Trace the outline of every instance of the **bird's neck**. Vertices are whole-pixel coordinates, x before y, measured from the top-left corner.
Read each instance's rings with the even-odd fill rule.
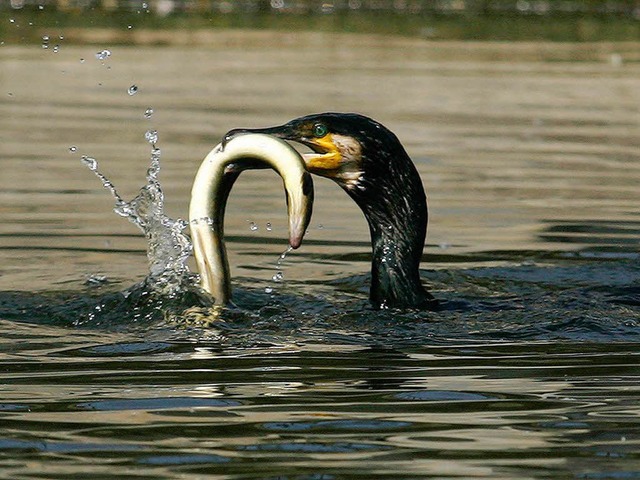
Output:
[[[404,176],[404,182],[395,184],[388,180],[379,188],[374,188],[373,195],[363,202],[359,202],[369,226],[372,244],[372,271],[370,298],[373,305],[378,308],[426,308],[436,301],[423,287],[420,279],[419,268],[426,235],[427,221],[427,206],[425,192],[416,170],[409,180]]]

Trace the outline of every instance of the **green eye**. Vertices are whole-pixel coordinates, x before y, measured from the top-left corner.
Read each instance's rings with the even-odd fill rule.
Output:
[[[314,136],[318,138],[325,137],[323,136],[327,135],[328,131],[327,127],[323,124],[315,124],[312,131]]]

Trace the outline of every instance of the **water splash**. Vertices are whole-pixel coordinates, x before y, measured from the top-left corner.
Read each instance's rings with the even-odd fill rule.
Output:
[[[286,257],[293,249],[290,245],[283,253],[281,253],[276,263],[276,273],[272,277],[272,281],[276,283],[283,283],[284,279],[283,264]],[[275,288],[269,284],[265,289],[265,293],[270,294],[275,293]]]
[[[165,296],[175,297],[194,287],[197,277],[189,271],[187,263],[192,251],[192,244],[184,231],[189,223],[181,219],[174,219],[164,214],[164,194],[158,180],[161,151],[154,146],[151,153],[150,164],[146,174],[147,183],[140,190],[137,196],[130,201],[125,201],[120,195],[111,181],[99,171],[97,159],[84,155],[81,159],[82,163],[93,172],[115,199],[114,211],[134,224],[144,233],[148,243],[147,254],[150,272],[145,282],[146,286]]]

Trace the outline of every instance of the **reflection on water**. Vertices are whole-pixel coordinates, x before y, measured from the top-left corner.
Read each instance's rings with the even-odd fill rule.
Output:
[[[628,55],[637,47],[621,46],[446,44],[363,37],[292,36],[261,33],[230,38],[205,50],[114,48],[103,62],[94,56],[104,48],[63,46],[59,49],[0,47],[0,376],[0,459],[3,478],[86,478],[88,471],[97,477],[333,479],[365,475],[376,478],[462,477],[467,478],[637,478],[640,436],[638,345],[640,340],[639,183],[640,96],[638,67]],[[367,225],[355,205],[335,185],[317,178],[314,218],[303,247],[279,262],[287,237],[280,180],[271,172],[246,172],[233,191],[227,211],[226,228],[238,308],[227,311],[213,328],[175,320],[175,305],[158,298],[133,298],[159,315],[136,315],[119,292],[146,276],[146,242],[133,227],[110,213],[112,200],[79,163],[82,154],[101,159],[101,168],[127,198],[136,194],[147,169],[148,147],[144,132],[156,130],[163,138],[163,184],[168,215],[185,218],[190,185],[201,159],[230,127],[274,125],[303,114],[327,110],[357,111],[374,116],[397,133],[418,165],[428,192],[431,216],[422,277],[444,304],[443,312],[374,312],[367,307],[369,252]],[[269,292],[280,269],[286,279]],[[104,315],[88,317],[99,306]]]

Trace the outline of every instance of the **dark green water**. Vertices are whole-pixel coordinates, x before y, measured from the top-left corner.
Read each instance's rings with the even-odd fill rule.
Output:
[[[231,32],[214,37],[209,48],[114,48],[105,63],[95,59],[96,47],[69,47],[61,39],[59,51],[30,47],[0,47],[0,478],[278,479],[421,478],[581,479],[640,478],[640,286],[639,239],[640,79],[636,45],[454,44],[362,37]],[[361,111],[394,129],[417,164],[429,196],[431,216],[422,276],[445,306],[442,312],[374,312],[367,307],[369,251],[367,226],[356,206],[330,182],[317,178],[314,218],[303,247],[284,260],[284,282],[274,282],[279,255],[286,247],[286,222],[280,181],[269,172],[246,172],[234,190],[225,220],[238,309],[227,311],[208,325],[165,299],[152,299],[139,311],[118,294],[146,275],[145,241],[132,226],[111,212],[112,200],[80,162],[81,154],[92,155],[128,199],[143,185],[149,150],[143,133],[157,128],[163,163],[161,177],[170,214],[186,217],[189,189],[199,162],[228,128],[276,124],[305,113],[326,110]]]

